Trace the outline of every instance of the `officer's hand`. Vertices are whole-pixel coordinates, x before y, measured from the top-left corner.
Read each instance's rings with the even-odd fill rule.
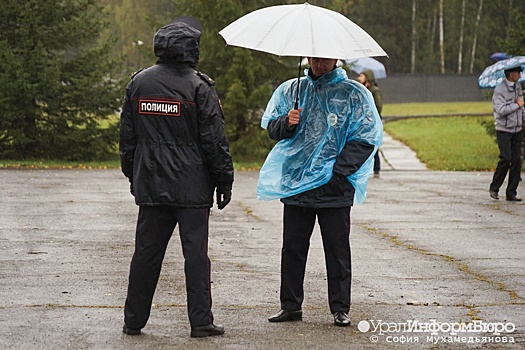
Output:
[[[221,189],[217,188],[216,193],[217,206],[219,210],[221,210],[227,206],[231,200],[231,196],[232,194],[231,190],[229,190]]]

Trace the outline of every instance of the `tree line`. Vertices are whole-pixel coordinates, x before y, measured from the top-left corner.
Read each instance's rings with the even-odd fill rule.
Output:
[[[76,160],[96,160],[115,156],[118,133],[118,111],[129,75],[138,69],[155,63],[151,40],[156,30],[174,17],[185,14],[197,17],[204,25],[198,69],[214,78],[227,121],[227,129],[233,154],[240,160],[259,160],[265,156],[272,143],[258,125],[263,109],[277,84],[297,74],[297,58],[276,56],[246,49],[226,46],[218,32],[231,22],[247,13],[262,7],[302,2],[296,1],[255,0],[29,0],[4,0],[0,5],[0,14],[4,20],[0,24],[0,101],[4,115],[0,119],[0,158],[22,159],[41,158]],[[479,73],[490,63],[489,54],[501,50],[513,55],[524,54],[525,34],[525,2],[517,0],[310,0],[311,4],[329,8],[345,15],[372,35],[390,56],[377,58],[386,65],[388,74],[458,74]]]

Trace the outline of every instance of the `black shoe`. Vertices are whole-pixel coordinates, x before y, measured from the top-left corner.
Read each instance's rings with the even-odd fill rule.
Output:
[[[140,335],[141,333],[141,329],[136,329],[128,328],[124,323],[123,329],[123,333],[127,334],[128,335]]]
[[[349,316],[344,312],[336,312],[334,315],[334,323],[336,326],[347,327],[345,326],[350,326],[351,322]]]
[[[292,311],[294,310],[285,309],[281,309],[278,313],[269,317],[268,320],[270,322],[279,322],[298,321],[302,321],[302,310]]]
[[[223,335],[225,332],[224,327],[220,325],[216,325],[212,323],[204,326],[200,326],[192,327],[190,336],[193,337],[203,337],[212,336]]]
[[[517,202],[522,201],[522,199],[515,196],[507,196],[506,199],[508,201],[513,201]]]
[[[489,193],[491,198],[498,200],[499,199],[498,192],[490,190]]]

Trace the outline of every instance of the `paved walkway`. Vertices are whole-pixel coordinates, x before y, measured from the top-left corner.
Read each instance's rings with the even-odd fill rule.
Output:
[[[380,178],[370,178],[366,203],[352,209],[352,231],[353,277],[351,317],[353,324],[350,328],[334,327],[327,305],[326,276],[321,239],[317,228],[313,235],[305,280],[304,321],[277,325],[267,322],[267,317],[279,309],[279,282],[282,205],[277,201],[264,202],[256,199],[257,172],[236,172],[233,202],[224,211],[212,210],[209,250],[212,265],[214,312],[217,321],[226,327],[226,335],[196,340],[189,337],[181,248],[176,231],[167,252],[150,319],[141,336],[131,337],[121,333],[123,310],[137,211],[129,192],[127,181],[118,170],[0,170],[0,349],[329,349],[441,349],[482,347],[486,349],[522,349],[525,345],[525,204],[491,200],[487,190],[492,174],[487,172],[440,172],[425,170],[411,151],[386,136],[383,147],[384,167]]]
[[[382,163],[381,165],[383,170],[400,170],[404,171],[411,170],[415,171],[427,169],[424,163],[420,162],[415,152],[401,142],[392,138],[388,133],[384,133],[383,144],[380,150]]]

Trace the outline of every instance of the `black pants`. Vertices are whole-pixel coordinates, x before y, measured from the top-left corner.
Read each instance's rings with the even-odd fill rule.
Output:
[[[178,222],[183,253],[185,261],[184,266],[186,281],[188,316],[192,327],[209,324],[213,322],[210,280],[210,261],[207,254],[208,238],[209,209],[191,209],[162,206],[151,207],[141,206],[139,210],[136,232],[135,251],[131,262],[128,289],[124,313],[124,322],[129,328],[140,329],[145,326],[149,318],[153,297],[159,277],[167,245]]]
[[[351,273],[350,232],[350,207],[340,208],[307,208],[288,205],[284,205],[284,227],[281,263],[281,287],[280,296],[282,309],[300,310],[304,299],[303,285],[310,240],[317,217],[320,226],[327,270],[329,307],[331,312],[349,312],[350,306]]]
[[[521,158],[521,150],[523,139],[523,132],[511,133],[497,131],[497,140],[500,153],[499,156],[499,161],[493,177],[492,183],[490,185],[490,190],[498,192],[500,187],[501,187],[508,172],[509,176],[506,192],[506,197],[513,197],[517,195],[517,190],[520,180],[522,163]]]
[[[374,156],[374,161],[373,170],[376,174],[380,172],[380,154],[379,149],[378,149]]]

